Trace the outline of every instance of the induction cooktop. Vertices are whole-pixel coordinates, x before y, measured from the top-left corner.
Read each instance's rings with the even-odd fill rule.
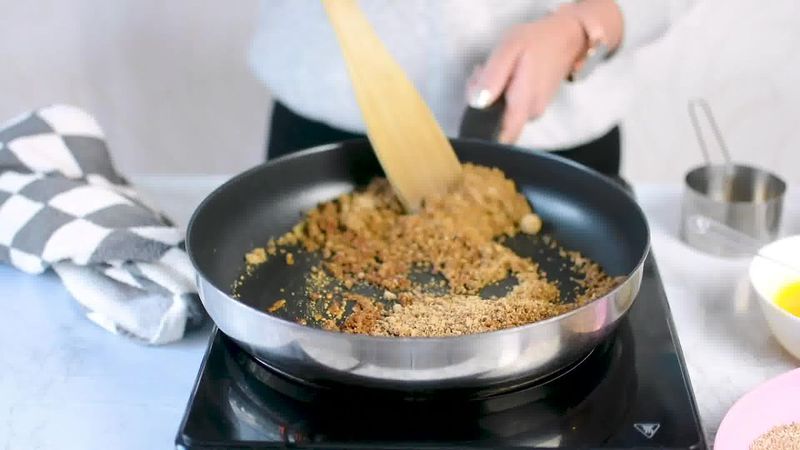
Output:
[[[265,367],[218,330],[214,331],[176,439],[178,449],[269,448],[427,449],[488,448],[706,449],[697,409],[655,260],[652,255],[646,261],[640,294],[614,334],[581,360],[544,379],[500,391],[480,390],[410,394],[347,386],[318,386],[290,379]]]

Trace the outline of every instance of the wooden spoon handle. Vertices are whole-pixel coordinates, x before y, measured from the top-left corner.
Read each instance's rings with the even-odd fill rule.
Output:
[[[388,178],[398,196],[408,210],[417,210],[424,196],[444,192],[461,177],[461,166],[450,143],[423,99],[396,61],[391,56],[374,31],[355,0],[322,0],[341,47],[353,88],[365,122],[369,139]]]

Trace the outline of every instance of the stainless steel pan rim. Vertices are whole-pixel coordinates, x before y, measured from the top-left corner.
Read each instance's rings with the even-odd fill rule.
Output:
[[[198,273],[197,278],[197,283],[206,289],[201,289],[201,293],[206,293],[208,288],[213,289],[218,295],[235,304],[259,315],[269,322],[278,322],[285,326],[293,327],[306,333],[317,334],[321,336],[345,336],[349,339],[356,340],[364,340],[376,342],[391,342],[393,346],[398,343],[423,341],[433,343],[437,341],[466,340],[471,338],[492,335],[501,335],[505,333],[520,332],[528,328],[540,326],[579,314],[596,302],[605,299],[616,296],[620,291],[631,288],[630,283],[635,281],[637,273],[641,272],[645,260],[649,252],[649,243],[648,248],[638,266],[627,276],[624,282],[604,295],[591,300],[587,304],[566,313],[543,320],[519,326],[492,331],[461,335],[430,337],[401,337],[379,336],[332,331],[304,325],[275,316],[246,304],[233,298]]]
[[[333,332],[301,325],[269,315],[231,298],[198,276],[202,301],[218,327],[262,363],[292,377],[316,383],[340,383],[403,391],[425,391],[497,386],[544,377],[583,357],[612,333],[634,302],[640,286],[643,270],[641,265],[623,284],[611,292],[569,313],[543,321],[497,331],[449,337],[421,338],[405,338],[381,337]],[[250,333],[252,323],[258,328],[257,333]]]

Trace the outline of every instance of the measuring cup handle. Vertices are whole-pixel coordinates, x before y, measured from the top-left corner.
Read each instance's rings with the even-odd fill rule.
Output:
[[[706,119],[709,124],[714,135],[718,146],[727,166],[731,166],[731,159],[725,142],[709,105],[706,100],[700,98],[696,98],[689,101],[688,110],[692,125],[694,129],[698,143],[705,159],[706,164],[710,165],[711,161],[710,154],[705,141],[697,112],[698,108],[702,110]]]

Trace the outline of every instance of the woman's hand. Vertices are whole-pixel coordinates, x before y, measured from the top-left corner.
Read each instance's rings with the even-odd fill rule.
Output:
[[[556,12],[539,20],[514,27],[494,50],[485,65],[473,74],[468,87],[471,107],[486,108],[505,92],[506,108],[499,138],[500,142],[507,143],[516,142],[526,122],[541,115],[553,98],[560,85],[572,70],[575,63],[586,51],[588,44],[586,35],[580,20],[575,14]],[[622,29],[621,16],[614,2],[610,0],[586,0],[576,5],[587,9],[580,13],[592,14],[602,22],[610,17],[610,27],[617,28],[609,33],[615,45],[620,41]]]

